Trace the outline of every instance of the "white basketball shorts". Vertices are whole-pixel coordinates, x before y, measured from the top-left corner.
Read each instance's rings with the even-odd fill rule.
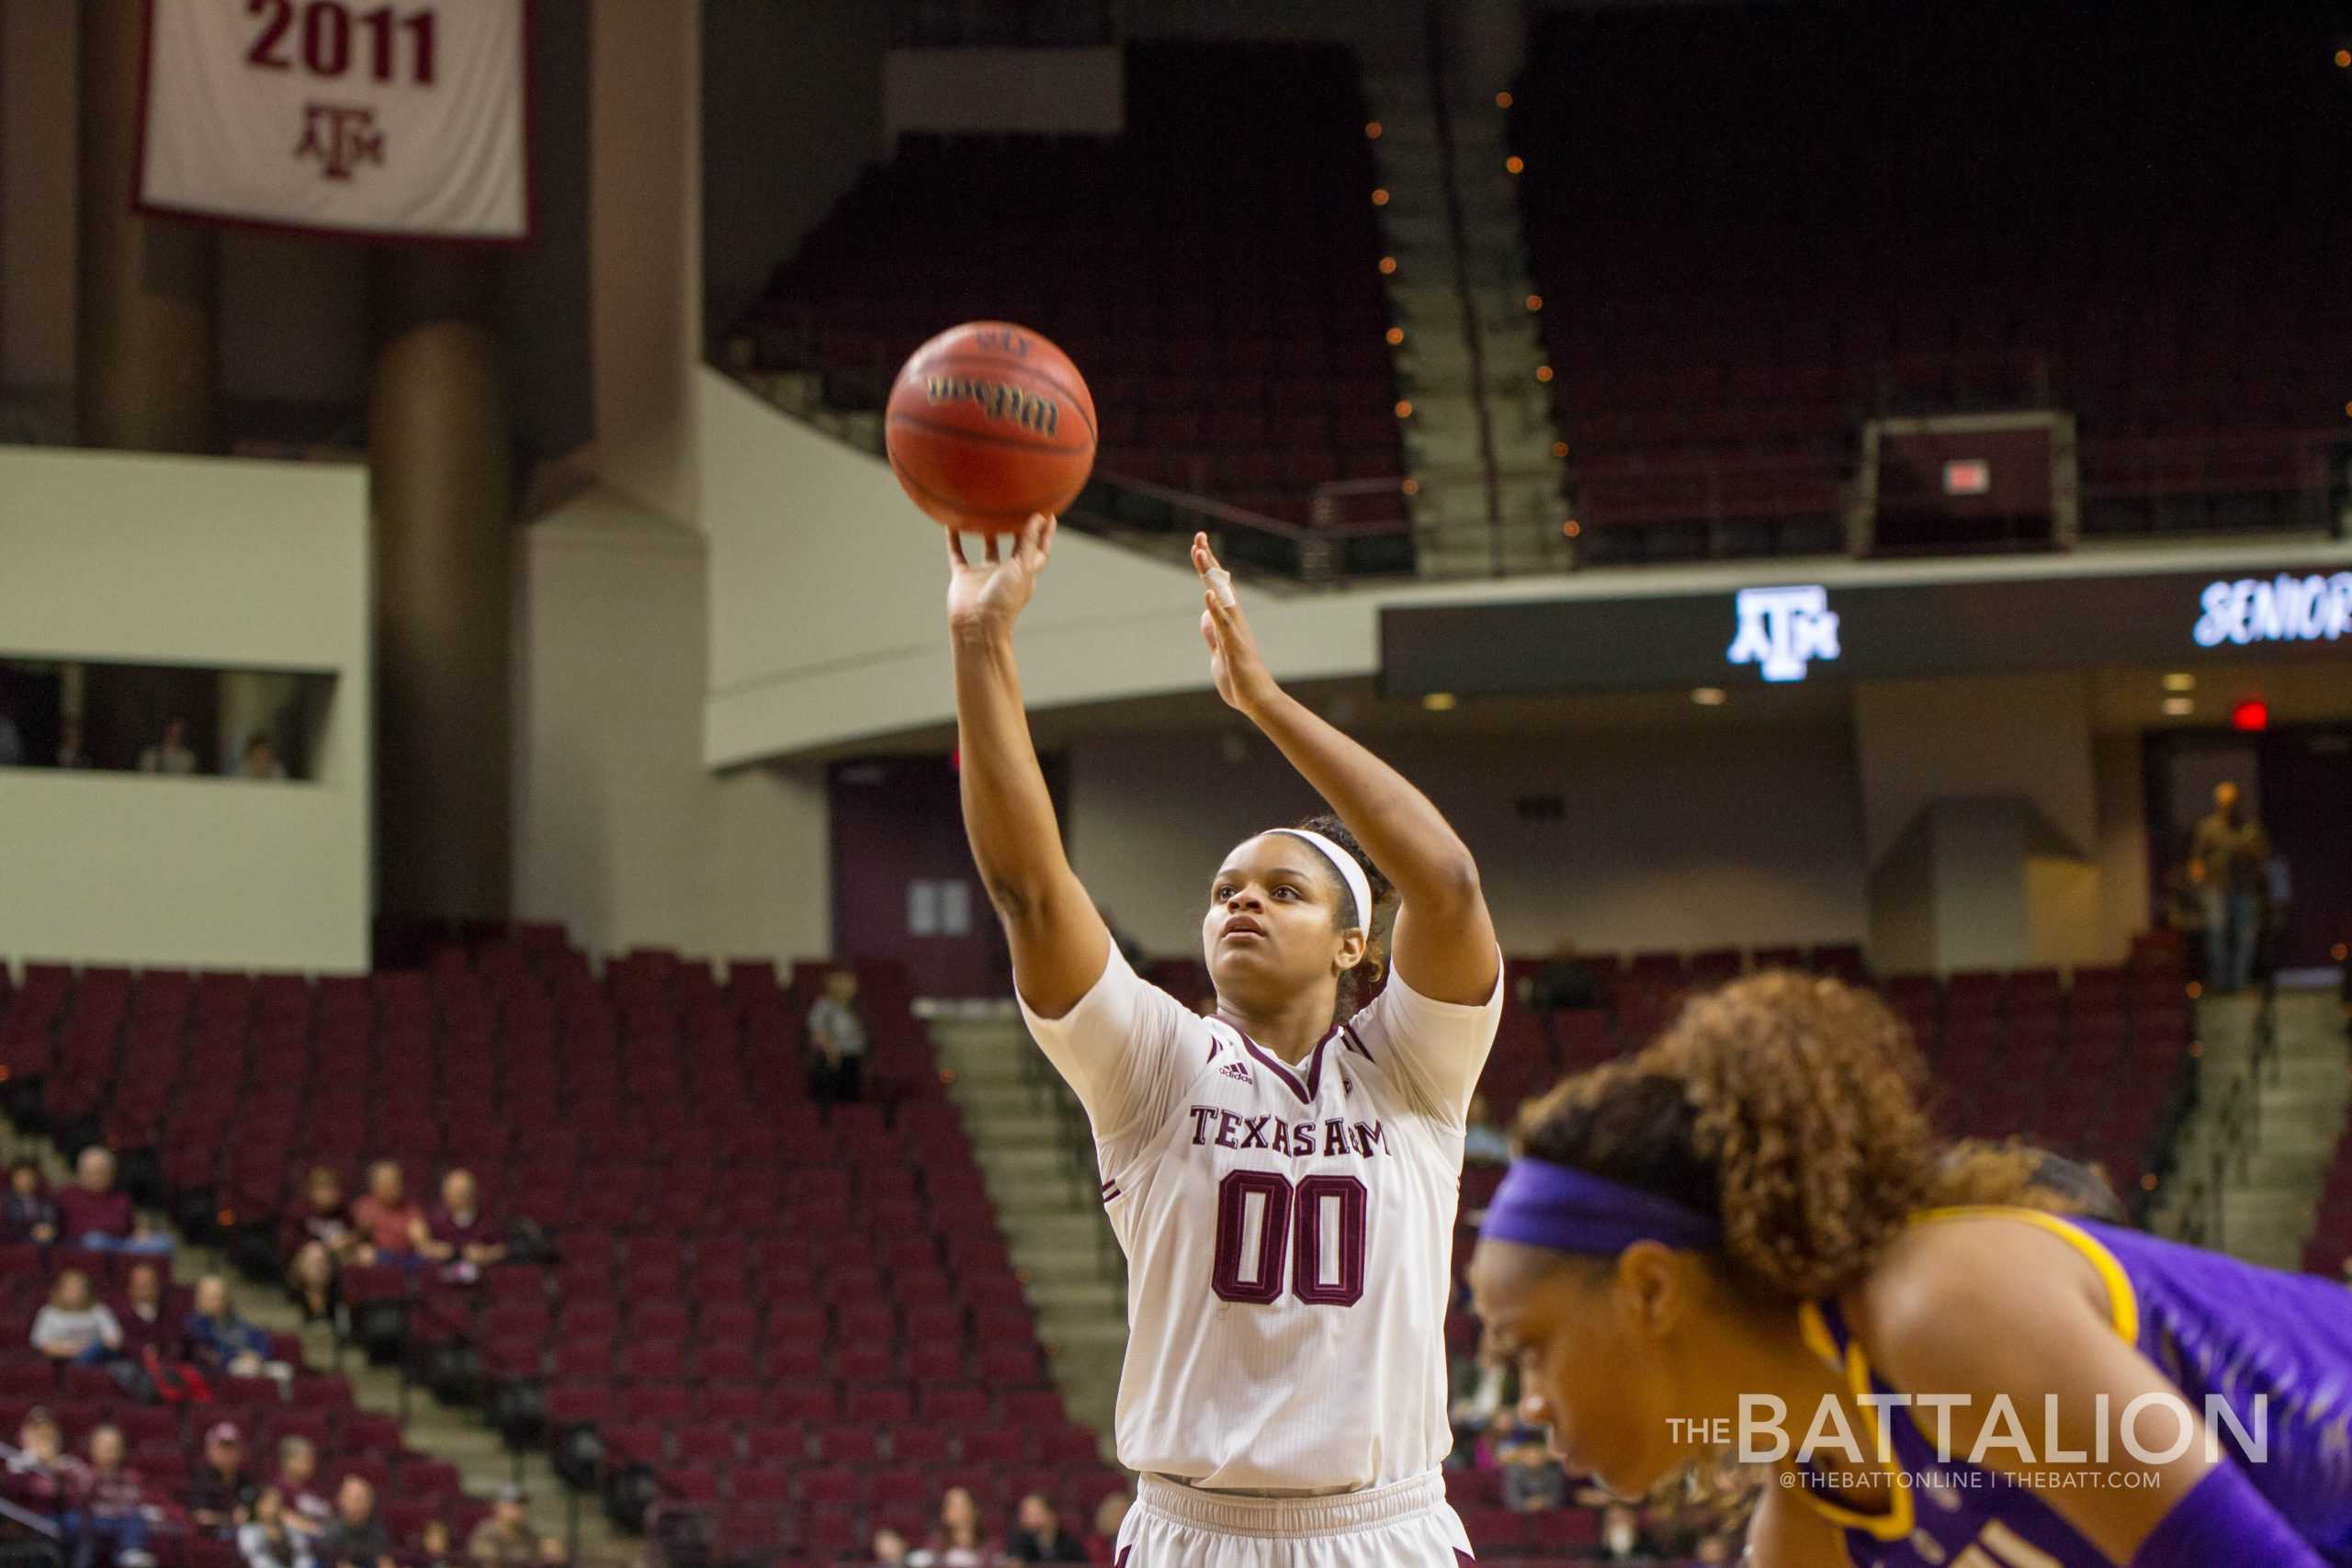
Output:
[[[1442,1475],[1435,1472],[1369,1490],[1327,1496],[1268,1498],[1201,1492],[1147,1475],[1140,1480],[1137,1504],[1123,1523],[1113,1561],[1114,1568],[1458,1568],[1474,1561],[1464,1529],[1446,1499]]]

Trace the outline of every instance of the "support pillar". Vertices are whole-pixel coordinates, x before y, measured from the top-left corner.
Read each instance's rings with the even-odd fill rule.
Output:
[[[500,264],[492,259],[418,250],[378,249],[369,258],[370,306],[377,346],[368,394],[377,602],[379,889],[382,913],[409,917],[503,919],[509,903],[513,441],[495,315]]]
[[[77,439],[86,446],[202,454],[215,449],[217,233],[208,226],[145,219],[131,211],[144,43],[144,0],[87,0],[79,17],[80,126],[76,343]]]

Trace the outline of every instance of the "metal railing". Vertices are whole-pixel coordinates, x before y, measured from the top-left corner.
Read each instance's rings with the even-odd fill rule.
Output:
[[[1220,556],[1239,576],[1326,587],[1356,579],[1409,577],[1414,574],[1413,520],[1399,514],[1307,525],[1274,517],[1186,488],[1100,468],[1062,521],[1091,534],[1145,547],[1180,551],[1194,532],[1207,533]],[[806,351],[786,336],[767,338],[756,355],[772,367],[758,372],[739,365],[731,372],[749,389],[786,413],[863,451],[879,455],[884,447],[881,414],[897,367],[872,363],[829,368],[774,369],[778,355],[789,363]],[[1191,482],[1204,489],[1208,468],[1199,465]],[[1318,518],[1331,510],[1309,499]],[[1393,491],[1400,480],[1371,481]]]
[[[2177,1208],[2178,1239],[2211,1249],[2224,1249],[2227,1241],[2226,1194],[2233,1181],[2245,1179],[2261,1136],[2262,1090],[2267,1083],[2277,1083],[2281,1069],[2278,1045],[2275,984],[2266,980],[2259,996],[2245,1063],[2221,1089],[2211,1113],[2199,1129],[2198,1146],[2192,1154],[2187,1192]]]

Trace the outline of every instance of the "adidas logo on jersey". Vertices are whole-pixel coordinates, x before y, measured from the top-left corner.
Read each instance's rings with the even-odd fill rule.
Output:
[[[1234,1061],[1224,1065],[1219,1070],[1222,1075],[1246,1084],[1254,1085],[1254,1077],[1249,1067],[1243,1062]]]

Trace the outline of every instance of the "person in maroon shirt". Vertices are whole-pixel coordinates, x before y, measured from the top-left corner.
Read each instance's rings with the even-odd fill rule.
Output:
[[[503,1261],[507,1250],[497,1231],[480,1209],[476,1179],[464,1168],[454,1168],[444,1177],[440,1202],[431,1213],[416,1249],[427,1258],[443,1265],[445,1277],[467,1282],[478,1278],[480,1270]]]
[[[187,1501],[191,1519],[200,1528],[224,1539],[233,1538],[236,1529],[249,1519],[259,1488],[244,1464],[245,1451],[242,1432],[233,1422],[216,1422],[206,1433],[201,1457],[192,1471]]]
[[[92,1430],[88,1442],[90,1461],[78,1503],[83,1518],[74,1568],[98,1568],[102,1562],[115,1568],[154,1568],[156,1558],[148,1548],[150,1530],[149,1500],[142,1476],[124,1463],[125,1443],[119,1428],[105,1424]]]
[[[353,1203],[350,1215],[362,1241],[356,1258],[361,1263],[412,1264],[424,1232],[423,1209],[405,1197],[402,1170],[397,1161],[380,1160],[369,1168],[369,1190]]]
[[[99,1145],[85,1145],[76,1161],[76,1183],[58,1191],[59,1234],[66,1244],[98,1252],[169,1253],[170,1238],[148,1234],[137,1220],[130,1196],[115,1188],[116,1164],[113,1154]]]
[[[142,1261],[133,1266],[127,1279],[124,1295],[113,1308],[123,1337],[122,1354],[134,1360],[144,1362],[151,1348],[161,1360],[180,1360],[180,1326],[172,1317],[156,1264]]]
[[[19,1454],[8,1461],[0,1486],[8,1501],[33,1513],[60,1520],[75,1507],[88,1480],[87,1467],[63,1450],[62,1433],[56,1420],[45,1407],[34,1406],[27,1413],[18,1433]]]

